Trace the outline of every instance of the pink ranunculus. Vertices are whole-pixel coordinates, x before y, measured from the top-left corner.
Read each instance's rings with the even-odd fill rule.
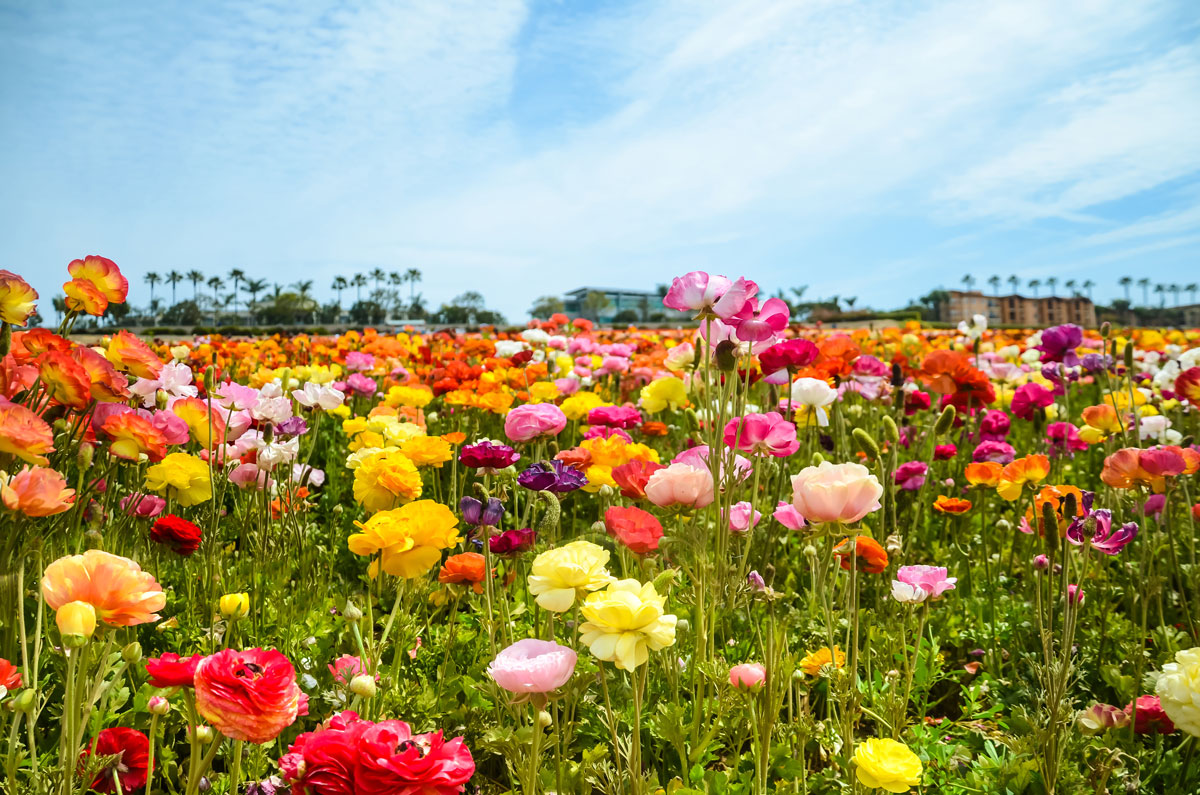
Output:
[[[514,442],[528,442],[541,436],[554,436],[563,430],[567,422],[566,416],[558,406],[548,403],[522,405],[513,408],[505,418],[505,432],[507,437]]]
[[[256,463],[242,463],[233,468],[228,475],[229,480],[241,489],[251,489],[262,490],[270,484],[271,480],[266,471],[260,469]]]
[[[121,509],[128,515],[138,518],[155,518],[165,510],[166,502],[163,498],[149,494],[135,492],[123,498],[120,502]]]
[[[790,309],[784,301],[778,298],[769,298],[759,306],[757,299],[751,298],[740,312],[727,320],[735,328],[738,338],[747,342],[760,342],[774,339],[776,335],[787,327],[790,319]]]
[[[799,530],[803,528],[806,523],[804,518],[792,504],[784,501],[779,501],[775,510],[772,514],[773,518],[785,527],[791,530]]]
[[[1134,717],[1134,731],[1138,734],[1172,734],[1175,730],[1174,723],[1162,708],[1160,698],[1155,695],[1143,695],[1136,700],[1137,714],[1133,716],[1134,703],[1130,702],[1123,710],[1126,714]]]
[[[747,690],[757,690],[762,687],[766,679],[766,667],[760,663],[742,663],[731,668],[729,676],[730,684],[738,689]]]
[[[352,655],[343,654],[328,665],[335,681],[341,684],[348,684],[351,679],[360,674],[367,673],[366,667],[360,657]],[[375,679],[380,680],[377,673]]]
[[[1044,408],[1054,403],[1054,395],[1051,390],[1039,384],[1031,382],[1018,387],[1013,396],[1011,407],[1013,414],[1022,419],[1031,420],[1037,408]]]
[[[152,425],[162,433],[165,443],[169,445],[179,445],[186,444],[189,439],[189,428],[186,422],[172,411],[155,411],[149,418]]]
[[[498,653],[487,669],[489,676],[502,688],[515,694],[530,693],[546,693],[559,689],[572,677],[577,661],[577,653],[571,649],[553,642],[530,638],[517,641]]]
[[[954,458],[957,454],[957,447],[951,442],[946,444],[936,445],[934,451],[934,460],[949,460]]]
[[[681,311],[700,311],[710,310],[718,317],[727,319],[741,312],[747,302],[757,294],[758,288],[754,282],[739,278],[735,283],[723,276],[709,274],[702,271],[695,271],[674,279],[663,301],[664,306]]]
[[[728,524],[731,532],[741,534],[747,532],[757,525],[762,515],[759,511],[755,510],[749,501],[741,501],[730,507]]]
[[[711,472],[706,468],[677,463],[672,464],[653,473],[647,482],[645,489],[646,496],[652,503],[660,507],[682,506],[696,508],[705,508],[714,501],[714,486]]]
[[[601,406],[590,410],[587,416],[587,424],[594,426],[603,426],[622,429],[634,428],[642,423],[641,413],[635,408],[631,406]]]
[[[799,448],[795,425],[777,412],[770,412],[765,414],[750,413],[743,417],[730,420],[724,430],[724,440],[727,446],[741,451],[783,457],[793,455]]]
[[[989,461],[1005,465],[1012,462],[1015,457],[1015,448],[1004,441],[994,440],[986,440],[977,445],[972,455],[972,461],[977,462]]]
[[[759,359],[765,382],[779,385],[789,383],[791,373],[809,365],[819,356],[819,350],[814,343],[806,339],[792,339],[776,343],[759,354]]]
[[[834,464],[824,460],[819,466],[806,467],[791,478],[793,493],[792,504],[808,522],[823,523],[831,522],[850,523],[857,522],[868,514],[881,508],[879,500],[884,488],[866,467],[855,463]]]
[[[298,714],[302,694],[296,682],[295,671],[290,661],[278,651],[257,648],[244,651],[226,649],[202,659],[196,669],[194,682],[196,708],[200,715],[224,735],[234,739],[260,744],[271,741],[293,723]]]
[[[918,490],[924,485],[928,468],[924,462],[916,461],[910,461],[902,464],[894,471],[893,477],[897,485],[903,490],[912,491]]]
[[[980,438],[985,441],[993,441],[1002,442],[1006,438],[1011,426],[1010,417],[1003,410],[987,410],[980,422]]]
[[[923,591],[927,598],[938,599],[947,591],[955,589],[957,578],[949,577],[947,568],[923,565],[901,566],[897,573],[897,582]]]
[[[698,445],[681,452],[672,459],[672,463],[681,463],[705,469],[709,467],[708,459],[709,449],[707,445]],[[753,466],[750,460],[740,455],[735,455],[734,472],[739,481],[744,481],[753,473]],[[726,479],[724,458],[719,461],[720,468],[719,479],[723,484]]]

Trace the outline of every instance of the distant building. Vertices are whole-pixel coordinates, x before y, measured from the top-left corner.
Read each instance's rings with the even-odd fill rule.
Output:
[[[988,296],[979,291],[950,290],[947,294],[947,298],[939,304],[939,320],[950,323],[957,323],[964,320],[969,321],[977,314],[987,317],[989,324],[995,326],[1017,326],[1027,328],[1045,327],[1070,323],[1087,328],[1097,327],[1095,307],[1091,300],[1083,296],[1069,296],[1027,297],[1015,294],[999,296]]]
[[[619,315],[636,318],[631,322],[642,322],[655,319],[676,322],[688,319],[690,314],[663,307],[661,292],[587,286],[565,293],[563,297],[564,310],[568,315],[587,318],[602,323],[611,323]],[[598,308],[587,301],[590,293],[600,293],[606,298],[607,304]]]
[[[1192,304],[1179,307],[1183,313],[1183,326],[1186,328],[1200,328],[1200,304]]]

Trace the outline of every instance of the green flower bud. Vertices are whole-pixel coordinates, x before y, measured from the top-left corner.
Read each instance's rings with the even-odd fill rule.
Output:
[[[143,651],[139,642],[135,641],[125,646],[122,651],[122,659],[129,664],[135,664],[141,661],[143,657]]]
[[[366,699],[373,698],[376,694],[376,683],[374,677],[369,674],[359,674],[352,678],[349,684],[350,691],[356,695]]]
[[[957,411],[953,405],[947,405],[938,418],[934,427],[934,435],[939,437],[944,435],[950,431],[956,418]]]
[[[1134,361],[1134,347],[1132,341],[1131,341],[1126,344],[1124,351],[1124,364],[1128,371],[1132,372]]]
[[[895,444],[899,443],[900,439],[899,431],[895,421],[890,415],[884,415],[882,422],[884,430],[884,436],[890,443]]]
[[[35,705],[35,694],[32,688],[25,688],[15,696],[12,703],[13,709],[18,712],[27,713],[31,711]]]
[[[1102,338],[1107,339],[1110,337],[1112,329],[1111,323],[1109,321],[1105,321],[1100,328],[1100,334]]]
[[[874,439],[862,428],[854,428],[852,431],[852,437],[860,449],[872,460],[878,459],[880,455],[880,450],[878,445]]]
[[[363,615],[362,611],[350,602],[348,602],[343,612],[343,616],[347,621],[356,622],[360,620]]]

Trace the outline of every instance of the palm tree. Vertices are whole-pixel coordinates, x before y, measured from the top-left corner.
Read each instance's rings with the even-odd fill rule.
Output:
[[[295,287],[299,295],[302,299],[306,299],[310,298],[311,291],[314,284],[312,280],[306,280],[293,283],[292,287]]]
[[[992,275],[988,280],[988,284],[992,286],[994,296],[999,294],[999,287],[1002,282],[1001,278],[997,275]]]
[[[1196,292],[1200,287],[1194,282],[1186,285],[1183,288],[1190,296],[1191,303],[1196,303]]]
[[[257,294],[266,289],[268,284],[265,279],[253,279],[246,282],[246,288],[250,295],[250,303],[248,307],[254,305],[257,301]]]
[[[1075,288],[1077,283],[1075,279],[1070,279],[1064,282],[1064,287],[1073,295],[1079,295]]]
[[[1055,296],[1055,286],[1057,285],[1058,281],[1057,277],[1051,276],[1053,277],[1048,277],[1045,281],[1050,290],[1051,296]]]
[[[356,300],[361,304],[361,291],[362,287],[366,286],[368,282],[367,277],[362,274],[355,274],[351,282],[356,289]]]
[[[380,284],[386,277],[385,273],[381,268],[377,267],[370,272],[369,276],[375,283],[375,288],[377,292],[380,288]]]
[[[844,299],[847,305],[848,309],[853,310],[854,305],[857,300],[857,296],[851,296]]]
[[[410,305],[413,305],[415,301],[415,285],[422,281],[422,272],[416,268],[409,268],[404,275],[410,285]]]
[[[388,281],[391,286],[398,288],[406,281],[406,276],[396,271],[393,271],[388,274]]]
[[[1092,298],[1092,288],[1096,285],[1091,279],[1087,279],[1082,282],[1082,289],[1086,294],[1088,299],[1091,300]]]
[[[144,277],[144,281],[149,284],[150,290],[151,302],[154,302],[154,293],[155,287],[160,281],[160,277],[158,273],[154,272],[147,272]]]
[[[1015,275],[1010,275],[1007,280],[1013,292],[1015,293],[1019,287],[1020,282],[1020,278]]]
[[[961,281],[967,288],[967,290],[970,290],[976,280],[974,276],[970,274],[966,274],[962,277]]]
[[[204,281],[204,276],[202,272],[192,269],[186,274],[186,278],[192,283],[194,294],[194,302],[199,303],[198,286],[200,284]]]
[[[1168,290],[1172,293],[1174,304],[1177,308],[1179,305],[1179,297],[1181,289],[1181,285],[1173,283],[1168,286]]]
[[[183,280],[184,276],[177,271],[173,270],[166,275],[166,281],[171,285],[172,305],[176,304],[176,285]]]
[[[1042,284],[1041,279],[1031,279],[1028,283],[1029,288],[1033,291],[1035,299],[1038,295],[1038,289]]]
[[[1165,285],[1161,283],[1156,283],[1153,291],[1160,297],[1160,309],[1165,308],[1165,297],[1167,290]]]
[[[1118,281],[1119,285],[1123,288],[1126,301],[1131,303],[1130,292],[1130,287],[1133,282],[1132,276],[1123,276]]]
[[[220,277],[214,276],[207,280],[206,285],[213,290],[213,325],[217,326],[217,315],[219,304],[219,289],[223,286],[223,282]]]
[[[246,278],[245,272],[238,268],[230,269],[229,277],[233,282],[233,301],[235,314],[237,309],[238,294],[240,282]]]
[[[341,292],[349,287],[349,282],[342,276],[340,275],[335,277],[331,286],[335,292],[336,290],[338,307],[341,308]]]
[[[1150,279],[1146,277],[1138,279],[1137,284],[1142,288],[1143,294],[1143,306],[1149,306],[1149,287],[1151,283]]]

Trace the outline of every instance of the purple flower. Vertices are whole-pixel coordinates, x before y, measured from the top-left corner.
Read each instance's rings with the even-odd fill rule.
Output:
[[[1113,358],[1106,354],[1087,353],[1082,357],[1080,363],[1083,369],[1090,373],[1094,373],[1113,369],[1114,362]]]
[[[910,461],[899,466],[893,474],[894,480],[902,489],[912,491],[919,489],[924,485],[928,468],[925,463],[917,461]]]
[[[293,416],[283,422],[275,426],[275,431],[278,436],[289,438],[304,435],[308,430],[308,425],[305,419],[299,416]]]
[[[1090,534],[1089,545],[1101,553],[1112,556],[1117,554],[1138,535],[1138,524],[1132,522],[1126,523],[1114,532],[1112,528],[1112,512],[1107,509],[1091,509],[1095,495],[1090,492],[1083,492],[1082,506],[1085,510],[1085,514],[1072,521],[1067,530],[1066,537],[1072,543],[1078,545],[1083,543],[1086,537]]]
[[[536,532],[530,528],[520,528],[507,530],[493,536],[489,540],[490,551],[494,554],[501,555],[515,555],[532,547],[536,538]]]
[[[1164,494],[1154,494],[1149,497],[1144,504],[1142,512],[1144,516],[1152,516],[1157,520],[1161,521],[1161,516],[1166,504],[1166,498]]]
[[[756,592],[764,592],[767,588],[764,578],[755,570],[752,570],[747,577],[747,583],[751,589]]]
[[[460,502],[460,509],[465,523],[475,526],[498,526],[505,512],[503,505],[498,498],[489,498],[485,506],[480,500],[465,495]]]
[[[1012,462],[1015,457],[1015,448],[1003,441],[989,441],[982,441],[975,449],[972,456],[974,463],[990,461],[1004,465]]]
[[[507,468],[521,458],[520,454],[515,451],[512,447],[487,440],[483,440],[474,444],[465,446],[461,449],[458,460],[466,466],[483,470],[490,473]]]
[[[584,474],[566,465],[560,459],[535,463],[518,475],[518,483],[522,486],[533,491],[548,491],[556,493],[567,493],[575,490],[587,484],[587,479]]]
[[[1036,347],[1042,354],[1042,361],[1061,362],[1068,367],[1074,367],[1080,364],[1075,350],[1082,344],[1083,338],[1082,328],[1071,323],[1044,329],[1041,335],[1041,344]]]

